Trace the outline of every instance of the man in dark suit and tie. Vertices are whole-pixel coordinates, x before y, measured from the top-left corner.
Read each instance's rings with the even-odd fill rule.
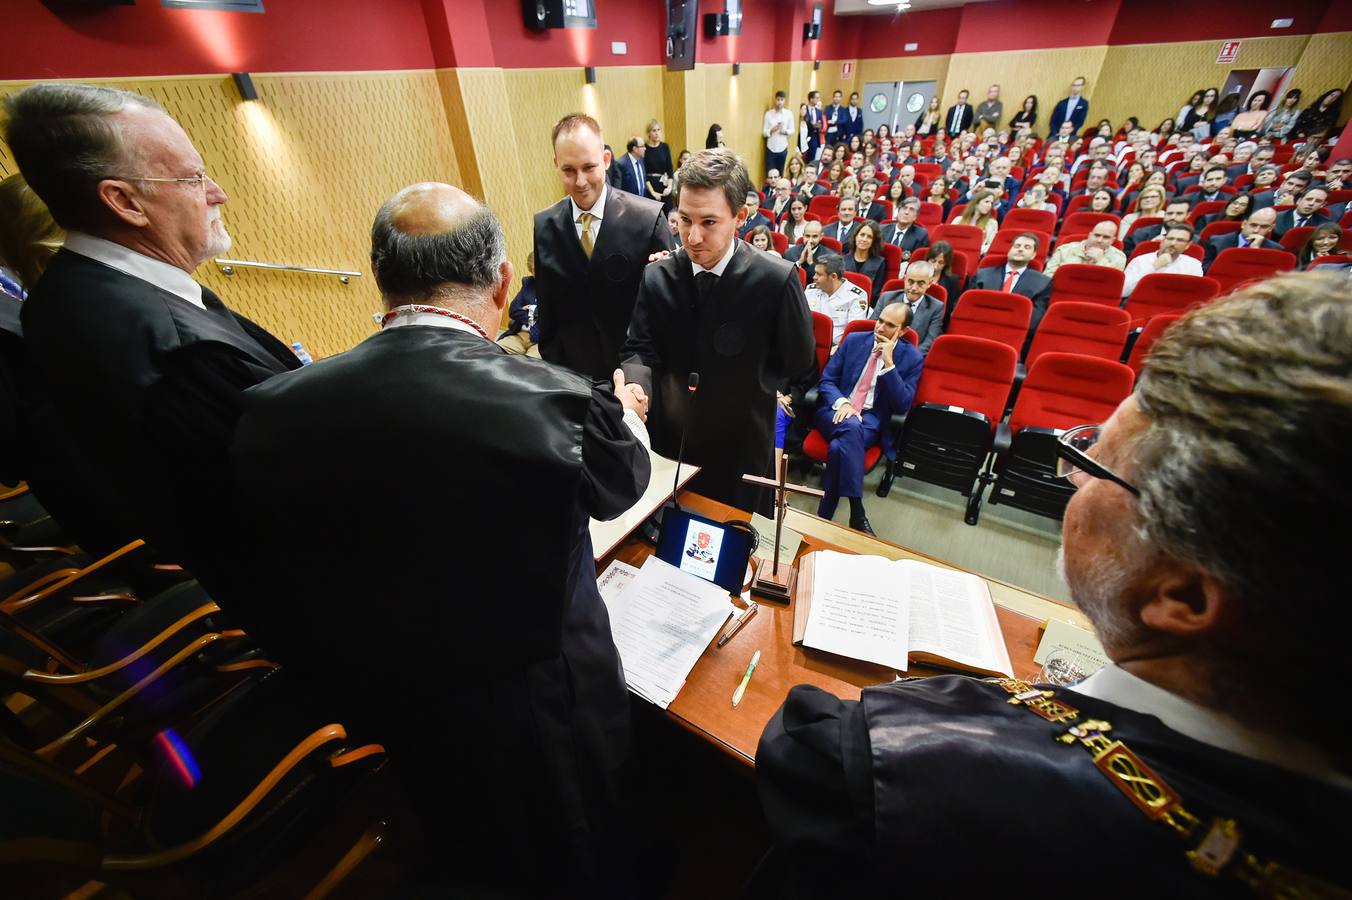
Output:
[[[1206,245],[1202,271],[1208,271],[1219,254],[1225,250],[1240,247],[1259,249],[1283,249],[1280,244],[1269,239],[1274,227],[1277,216],[1272,208],[1268,207],[1253,211],[1244,221],[1239,232],[1233,232],[1213,237]]]
[[[1281,212],[1276,218],[1272,234],[1278,241],[1291,228],[1307,226],[1316,226],[1330,220],[1322,212],[1328,197],[1328,190],[1321,185],[1313,185],[1298,199],[1294,208]]]
[[[861,184],[857,207],[857,216],[860,220],[868,219],[880,224],[887,217],[886,208],[876,200],[879,184],[875,179],[868,179]]]
[[[831,104],[826,107],[823,116],[826,128],[825,137],[826,144],[833,146],[848,139],[844,126],[847,114],[842,103],[843,93],[837,89],[833,94]]]
[[[853,197],[847,197],[840,200],[837,213],[837,221],[826,226],[823,233],[827,237],[839,240],[843,248],[848,247],[859,227],[857,216],[858,201]]]
[[[1223,166],[1212,166],[1205,171],[1199,181],[1199,190],[1189,195],[1193,208],[1203,202],[1228,201],[1231,195],[1225,193],[1222,189],[1225,185],[1227,180],[1227,172]]]
[[[816,162],[824,142],[825,126],[819,91],[813,90],[808,95],[806,116],[808,136],[807,162]]]
[[[690,489],[743,510],[769,511],[768,496],[759,489],[742,481],[743,473],[768,476],[772,473],[778,386],[802,376],[816,365],[811,319],[798,274],[790,263],[736,239],[736,229],[746,214],[742,201],[751,185],[745,162],[725,147],[696,152],[682,168],[677,183],[683,250],[647,266],[624,351],[624,373],[653,403],[648,423],[654,452],[675,458],[684,434],[685,460],[703,467]],[[692,395],[688,386],[691,373],[699,374],[698,394]]]
[[[343,721],[357,733],[375,735],[405,765],[406,791],[436,858],[427,867],[475,897],[488,885],[492,896],[633,896],[615,877],[625,855],[621,784],[631,734],[625,683],[604,605],[597,591],[587,519],[616,517],[641,497],[650,476],[639,397],[558,366],[502,352],[491,340],[514,280],[501,227],[489,209],[452,185],[426,183],[406,187],[381,207],[371,230],[372,269],[387,311],[382,329],[358,346],[249,392],[230,456],[240,474],[241,598],[230,610],[307,682],[341,703]],[[387,465],[378,489],[362,503],[372,526],[355,530],[334,487],[369,470],[373,459]],[[433,740],[421,717],[406,715],[404,703],[431,710],[464,740]],[[277,514],[277,497],[305,512],[304,520]],[[448,885],[440,891],[401,891],[406,896],[463,896]],[[505,578],[510,582],[511,613],[498,604]],[[528,539],[502,540],[521,525],[528,515]],[[368,556],[364,564],[350,565],[355,540]],[[380,614],[368,613],[373,596],[382,598]]]
[[[920,354],[926,354],[944,328],[945,304],[926,292],[936,279],[934,266],[924,259],[910,264],[906,268],[902,290],[884,292],[875,305],[870,318],[879,318],[889,304],[904,303],[911,314],[906,324],[918,335]]]
[[[1185,222],[1191,210],[1191,205],[1187,198],[1175,197],[1168,202],[1164,210],[1161,223],[1146,226],[1130,232],[1124,241],[1124,252],[1129,258],[1138,244],[1158,239],[1168,226]]]
[[[1085,79],[1081,76],[1075,78],[1071,83],[1069,96],[1060,100],[1055,106],[1049,124],[1049,135],[1057,135],[1063,123],[1070,122],[1072,126],[1072,133],[1078,133],[1083,127],[1090,104],[1081,95],[1085,86]]]
[[[54,474],[53,491],[77,504],[65,509],[76,518],[61,523],[89,552],[105,551],[134,539],[146,539],[161,560],[184,564],[213,591],[223,595],[231,536],[220,512],[231,502],[226,455],[243,389],[300,366],[293,352],[261,327],[234,312],[191,276],[202,263],[229,250],[231,242],[220,213],[228,196],[208,174],[189,136],[154,100],[111,88],[72,84],[37,84],[7,97],[5,139],[27,181],[68,235],[21,309],[26,358],[24,392],[41,426],[34,431],[34,458]],[[34,493],[43,501],[44,486],[34,481]]]
[[[862,137],[864,126],[864,112],[859,104],[860,96],[857,92],[852,92],[849,99],[849,104],[845,111],[844,117],[845,127],[842,137],[847,142],[851,136],[858,135]]]
[[[965,89],[959,91],[957,103],[950,107],[945,114],[944,123],[944,128],[947,134],[954,137],[970,128],[974,120],[974,110],[968,101],[969,97],[969,91]]]
[[[855,333],[844,338],[824,369],[819,384],[820,403],[815,413],[815,427],[828,442],[829,450],[823,482],[824,493],[816,515],[829,520],[834,516],[840,497],[848,499],[850,506],[849,527],[873,535],[862,501],[866,449],[878,443],[889,460],[894,454],[890,421],[893,413],[909,410],[923,366],[923,355],[901,336],[913,316],[905,302],[893,302],[882,308],[873,333]]]
[[[754,189],[747,193],[744,205],[747,212],[746,219],[738,229],[737,233],[739,238],[748,238],[751,232],[757,227],[764,225],[773,229],[774,223],[760,213],[760,196]]]
[[[621,177],[620,187],[626,192],[640,196],[646,196],[646,170],[644,162],[646,147],[645,141],[637,137],[631,137],[627,143],[625,155],[618,165]]]
[[[895,211],[894,222],[884,227],[883,236],[884,243],[900,247],[903,262],[907,262],[914,251],[929,245],[929,235],[926,229],[915,222],[920,209],[921,200],[912,196],[901,202]]]
[[[1025,232],[1015,237],[1008,251],[1005,265],[979,269],[968,288],[998,291],[1017,294],[1029,298],[1033,305],[1029,328],[1029,338],[1034,333],[1048,306],[1052,288],[1052,279],[1028,265],[1038,252],[1038,239],[1036,235]]]
[[[625,340],[639,284],[650,253],[672,250],[671,236],[659,202],[624,191],[612,190],[605,182],[605,170],[610,161],[596,120],[574,113],[557,122],[553,133],[554,163],[568,197],[534,216],[534,238],[539,346],[542,357],[596,379],[609,378],[619,362],[619,350]]]

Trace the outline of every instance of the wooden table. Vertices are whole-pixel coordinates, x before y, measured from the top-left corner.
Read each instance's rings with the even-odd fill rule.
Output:
[[[701,736],[747,765],[752,765],[761,732],[794,684],[814,684],[843,698],[859,699],[862,687],[891,681],[898,673],[886,667],[792,645],[792,606],[758,599],[760,610],[727,645],[718,649],[711,641],[666,714],[681,726]],[[1016,676],[1031,676],[1040,669],[1032,660],[1044,620],[1053,617],[1088,627],[1079,611],[1005,583],[987,579]],[[892,559],[915,559],[957,570],[961,568],[843,527],[791,508],[785,520],[786,527],[805,535],[800,554],[825,549],[883,556]],[[608,557],[597,564],[598,575],[615,559],[640,567],[655,549],[640,537],[630,536]],[[685,491],[680,496],[681,505],[717,521],[750,518],[732,508]],[[731,707],[731,696],[756,649],[763,654],[739,708]],[[933,675],[937,670],[913,665],[905,675]]]

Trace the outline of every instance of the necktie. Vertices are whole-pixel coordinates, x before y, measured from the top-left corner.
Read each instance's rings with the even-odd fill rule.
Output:
[[[593,251],[593,236],[591,226],[594,216],[588,212],[582,212],[581,217],[582,230],[581,237],[581,243],[584,254],[590,259]]]
[[[645,168],[642,163],[641,163],[636,160],[634,164],[637,184],[639,188],[640,194],[642,194],[646,179]]]
[[[716,286],[718,281],[718,276],[711,272],[706,271],[695,274],[695,279],[696,287],[698,296],[701,302],[707,300]]]
[[[1017,270],[1009,269],[1003,286],[1002,291],[1007,293],[1011,292],[1021,273]]]
[[[896,230],[894,233],[894,243],[899,249],[902,245],[904,236],[904,230]]]
[[[875,349],[866,364],[850,398],[850,405],[857,411],[862,413],[867,396],[872,385],[881,356],[881,350]]]

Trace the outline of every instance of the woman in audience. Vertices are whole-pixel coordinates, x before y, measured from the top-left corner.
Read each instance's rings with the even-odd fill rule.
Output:
[[[1240,94],[1232,92],[1222,97],[1216,105],[1215,114],[1213,118],[1212,125],[1217,140],[1223,141],[1229,138],[1232,132],[1230,125],[1238,113],[1241,99]]]
[[[1021,166],[1024,152],[1024,145],[1017,142],[1010,147],[1005,155],[1009,160],[1012,167]]]
[[[798,145],[799,153],[805,156],[808,152],[810,144],[808,121],[808,105],[801,102],[799,114]]]
[[[948,180],[943,176],[938,176],[930,183],[929,188],[921,202],[931,203],[940,206],[942,211],[941,220],[947,219],[951,206],[951,202],[948,191]]]
[[[841,160],[836,160],[830,166],[822,177],[825,180],[830,184],[832,193],[838,193],[840,183],[844,176],[844,166]]]
[[[795,196],[791,201],[787,215],[778,226],[778,230],[785,235],[790,244],[796,243],[801,236],[804,228],[808,220],[806,219],[807,203],[801,196]]]
[[[662,127],[658,119],[654,118],[648,121],[646,129],[645,151],[643,163],[647,174],[649,195],[663,203],[664,211],[670,208],[673,185],[672,179],[674,171],[670,148],[662,139]]]
[[[850,138],[847,147],[850,153],[860,153],[862,157],[863,147],[862,137],[858,134],[853,134]]]
[[[1336,254],[1343,238],[1343,231],[1338,223],[1327,222],[1317,226],[1309,235],[1298,253],[1298,266],[1301,270],[1308,269],[1313,261],[1322,257]]]
[[[889,183],[884,200],[885,199],[892,203],[894,211],[898,208],[901,202],[905,200],[908,196],[906,185],[900,179],[896,179]]]
[[[776,250],[769,226],[761,225],[753,228],[749,236],[749,241],[753,247],[757,249],[778,257],[783,256]]]
[[[1122,187],[1117,194],[1120,201],[1129,194],[1134,194],[1142,189],[1147,174],[1144,165],[1133,160],[1128,166]]]
[[[711,149],[725,146],[722,129],[719,124],[715,123],[710,126],[707,135],[705,149]]]
[[[1236,137],[1246,139],[1254,136],[1259,133],[1268,114],[1267,106],[1272,97],[1269,91],[1261,90],[1250,96],[1245,106],[1244,111],[1235,116],[1231,124]]]
[[[1115,214],[1116,206],[1116,199],[1111,191],[1105,187],[1098,190],[1092,195],[1087,211],[1091,212]]]
[[[1141,218],[1162,216],[1166,201],[1166,194],[1162,186],[1156,185],[1142,188],[1137,199],[1137,211],[1127,213],[1122,219],[1119,227],[1118,240],[1124,240],[1134,223]]]
[[[795,185],[800,181],[804,167],[804,163],[802,155],[795,150],[788,158],[786,162],[785,175]]]
[[[1215,109],[1219,94],[1217,88],[1208,88],[1204,92],[1200,102],[1190,108],[1184,117],[1180,127],[1182,131],[1192,131],[1200,140],[1210,136],[1210,123],[1215,113]],[[1206,125],[1204,135],[1198,134],[1199,126]]]
[[[1124,138],[1131,133],[1140,129],[1140,122],[1137,116],[1129,116],[1119,128],[1114,137],[1116,139]]]
[[[1270,164],[1262,166],[1255,172],[1253,181],[1248,188],[1249,192],[1255,194],[1275,188],[1280,176],[1280,167]]]
[[[1280,106],[1273,109],[1264,121],[1261,133],[1279,140],[1285,141],[1290,131],[1300,114],[1299,105],[1302,95],[1301,90],[1297,88],[1287,91]]]
[[[64,230],[55,223],[46,205],[28,185],[22,175],[16,173],[0,180],[0,267],[14,274],[13,284],[4,284],[8,279],[0,278],[0,289],[18,299],[34,285],[49,261],[61,247],[65,238]]]
[[[891,133],[890,128],[886,123],[880,124],[876,132],[875,141],[881,147],[885,141],[890,140]]]
[[[1189,100],[1185,105],[1181,107],[1176,117],[1176,121],[1179,123],[1185,122],[1191,110],[1202,102],[1205,91],[1200,89],[1193,93]],[[1179,125],[1179,130],[1186,130],[1186,127]]]
[[[835,192],[842,200],[848,197],[858,197],[859,191],[859,181],[854,175],[848,175],[841,178]]]
[[[847,248],[844,263],[846,272],[858,272],[872,280],[872,288],[870,292],[871,303],[877,302],[886,278],[886,262],[881,253],[882,239],[881,230],[876,222],[865,218]]]
[[[984,236],[980,252],[984,256],[1000,227],[995,214],[995,209],[998,196],[994,191],[980,189],[975,192],[965,208],[957,219],[957,224],[970,225],[983,229]]]
[[[1309,107],[1300,113],[1292,127],[1287,134],[1288,139],[1303,137],[1310,137],[1331,132],[1339,119],[1343,90],[1335,88],[1324,93]]]
[[[938,129],[939,122],[942,115],[939,108],[939,99],[937,95],[931,98],[925,111],[918,116],[915,122],[915,131],[917,135],[930,136]]]
[[[1029,95],[1024,100],[1021,109],[1010,119],[1009,126],[1011,132],[1017,134],[1021,128],[1032,128],[1036,125],[1037,115],[1038,99],[1036,95]]]
[[[958,295],[959,289],[958,279],[952,267],[954,254],[953,247],[949,242],[940,240],[932,243],[928,249],[925,259],[933,264],[935,273],[936,283],[943,287],[947,293],[947,301],[948,311],[952,309]],[[904,277],[904,272],[898,277]]]
[[[1252,195],[1245,193],[1240,193],[1229,199],[1225,207],[1217,212],[1198,217],[1194,223],[1194,227],[1199,234],[1204,227],[1215,222],[1243,222],[1253,210],[1253,204]]]
[[[677,159],[676,166],[677,172],[681,168],[692,155],[690,151],[686,149],[682,149]]]
[[[864,163],[867,165],[872,165],[876,166],[879,160],[879,147],[877,143],[870,141],[865,143],[864,148]]]
[[[1161,147],[1167,145],[1170,139],[1174,135],[1176,128],[1176,119],[1168,117],[1160,122],[1156,129],[1152,132],[1151,141],[1153,145]]]

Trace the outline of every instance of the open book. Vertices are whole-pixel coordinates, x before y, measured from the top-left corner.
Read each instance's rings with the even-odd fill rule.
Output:
[[[905,671],[910,661],[966,670],[982,674],[1012,677],[1012,667],[988,588],[981,577],[912,560],[895,561],[875,556],[860,556],[822,550],[802,557],[794,610],[793,643]]]

